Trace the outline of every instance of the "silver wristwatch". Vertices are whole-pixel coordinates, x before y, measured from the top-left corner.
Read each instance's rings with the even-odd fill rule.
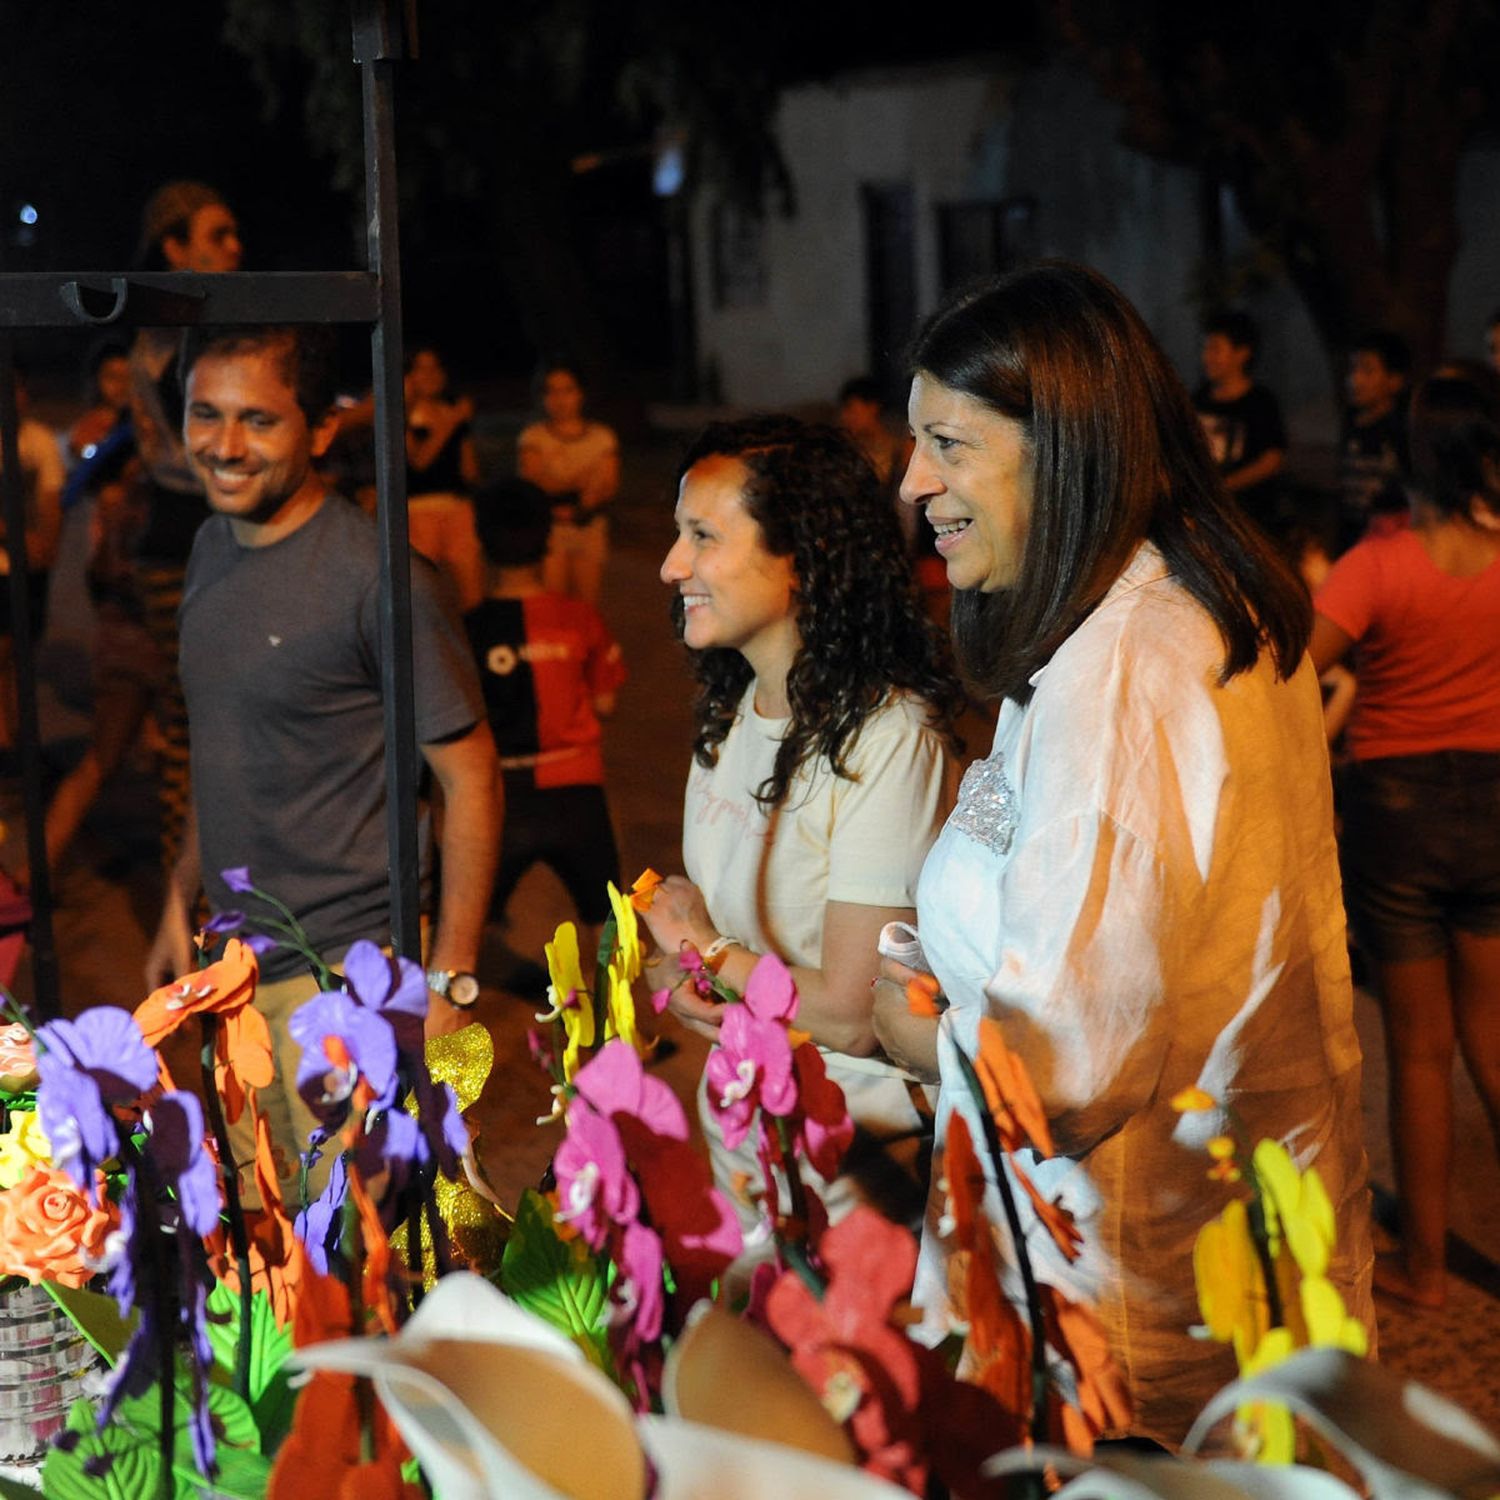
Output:
[[[480,985],[475,975],[464,971],[428,969],[425,976],[428,987],[434,993],[446,999],[457,1008],[466,1009],[471,1008],[479,998]]]

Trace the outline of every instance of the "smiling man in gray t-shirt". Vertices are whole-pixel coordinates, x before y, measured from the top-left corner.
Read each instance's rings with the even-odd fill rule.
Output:
[[[328,491],[313,465],[336,431],[327,343],[312,331],[291,328],[192,333],[184,347],[185,445],[215,513],[197,534],[181,609],[181,665],[193,737],[193,808],[196,837],[187,838],[148,965],[152,985],[192,968],[189,913],[201,881],[215,910],[256,905],[223,884],[222,869],[248,866],[255,883],[287,903],[326,960],[337,961],[358,938],[390,942],[389,853],[385,832],[384,732],[377,618],[378,556],[375,526],[352,505]],[[454,1002],[470,998],[497,847],[501,801],[493,746],[465,638],[439,602],[431,569],[413,558],[412,616],[417,740],[444,794],[443,899],[431,929],[429,1036],[455,1029],[470,1016]],[[265,959],[257,1003],[271,1021],[279,1074],[292,1074],[297,1060],[281,1018],[317,988],[292,954],[275,950]],[[273,1133],[290,1159],[303,1147],[310,1120],[288,1079],[272,1112]]]

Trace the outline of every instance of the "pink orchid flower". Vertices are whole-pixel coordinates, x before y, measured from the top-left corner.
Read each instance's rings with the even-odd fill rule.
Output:
[[[617,1345],[628,1359],[643,1344],[654,1342],[662,1333],[665,1307],[663,1246],[660,1237],[645,1225],[633,1223],[625,1227],[614,1256],[619,1275],[612,1290],[615,1305],[611,1318],[612,1328],[616,1330]]]
[[[573,1083],[578,1094],[600,1115],[611,1118],[625,1117],[657,1136],[687,1142],[690,1136],[686,1114],[672,1089],[663,1081],[646,1073],[639,1055],[629,1045],[611,1041],[574,1076]]]
[[[556,1218],[575,1225],[591,1249],[600,1250],[608,1239],[610,1224],[632,1225],[640,1209],[639,1190],[627,1167],[624,1147],[614,1123],[585,1106],[569,1108],[567,1133],[555,1155],[553,1165],[558,1187],[559,1206]]]
[[[759,1108],[775,1116],[787,1116],[797,1108],[798,1096],[788,1028],[797,1011],[798,997],[788,969],[778,957],[768,954],[759,959],[748,980],[741,1005],[731,1006],[724,1018],[719,1041],[706,1066],[707,1101],[731,1150],[737,1148],[746,1136]]]
[[[609,1120],[618,1132],[630,1167],[637,1177],[653,1224],[659,1232],[685,1305],[708,1293],[710,1284],[742,1250],[742,1238],[735,1215],[721,1192],[714,1186],[706,1163],[691,1144],[687,1119],[680,1102],[666,1083],[647,1074],[638,1055],[625,1041],[609,1041],[572,1080],[582,1102]]]
[[[721,1028],[718,1047],[712,1052],[706,1064],[707,1102],[731,1151],[743,1142],[760,1108],[775,1116],[788,1116],[797,1106],[798,1098],[790,1044],[785,1027],[775,1021],[756,1018],[747,1004],[730,1007]]]

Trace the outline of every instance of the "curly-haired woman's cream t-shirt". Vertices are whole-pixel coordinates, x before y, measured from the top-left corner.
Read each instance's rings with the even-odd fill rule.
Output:
[[[799,769],[781,806],[767,815],[753,794],[768,779],[789,720],[764,718],[753,709],[753,682],[712,769],[693,762],[685,795],[684,869],[702,892],[715,926],[759,953],[773,952],[791,965],[821,968],[824,913],[828,901],[914,909],[917,882],[925,857],[953,801],[957,770],[943,737],[931,727],[924,702],[898,693],[866,720],[844,761],[850,777],[836,776],[823,756]],[[854,1123],[879,1140],[909,1134],[921,1127],[907,1075],[880,1057],[856,1057],[824,1050],[828,1075],[841,1085]],[[758,1172],[752,1148],[740,1156],[725,1152],[710,1116],[702,1115],[716,1174],[727,1185],[736,1169]],[[824,1189],[825,1203],[835,1221],[856,1200],[836,1183]]]
[[[818,757],[796,772],[782,806],[767,814],[753,794],[771,776],[777,751],[791,720],[764,718],[753,709],[753,683],[711,769],[692,763],[685,796],[683,847],[686,874],[701,890],[716,927],[758,952],[773,952],[792,965],[821,966],[824,909],[827,901],[912,908],[922,864],[952,801],[954,767],[943,738],[929,725],[927,705],[912,697],[895,695],[865,722],[845,760],[850,779],[835,774],[825,757]]]

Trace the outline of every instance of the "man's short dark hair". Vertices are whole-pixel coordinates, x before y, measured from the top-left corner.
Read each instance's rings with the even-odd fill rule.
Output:
[[[319,424],[334,406],[337,392],[336,373],[336,339],[332,329],[321,325],[273,325],[233,327],[190,327],[184,334],[178,363],[184,398],[193,366],[207,353],[219,356],[264,352],[275,356],[282,375],[311,426]]]
[[[1204,336],[1222,335],[1234,346],[1248,349],[1253,360],[1259,349],[1260,335],[1258,324],[1249,314],[1240,310],[1226,309],[1214,313],[1204,324]]]
[[[183,179],[165,183],[153,193],[143,210],[140,240],[136,256],[137,264],[149,270],[169,270],[169,264],[160,248],[166,237],[184,241],[189,237],[193,216],[203,208],[217,205],[227,207],[223,198],[215,189],[201,182]]]
[[[1390,373],[1409,378],[1412,365],[1411,347],[1399,334],[1386,330],[1371,330],[1354,341],[1350,350],[1351,355],[1363,353],[1373,353]]]
[[[521,478],[507,478],[485,487],[476,493],[473,501],[476,529],[486,557],[496,567],[520,567],[538,564],[546,553],[551,523],[551,500],[538,486]]]

